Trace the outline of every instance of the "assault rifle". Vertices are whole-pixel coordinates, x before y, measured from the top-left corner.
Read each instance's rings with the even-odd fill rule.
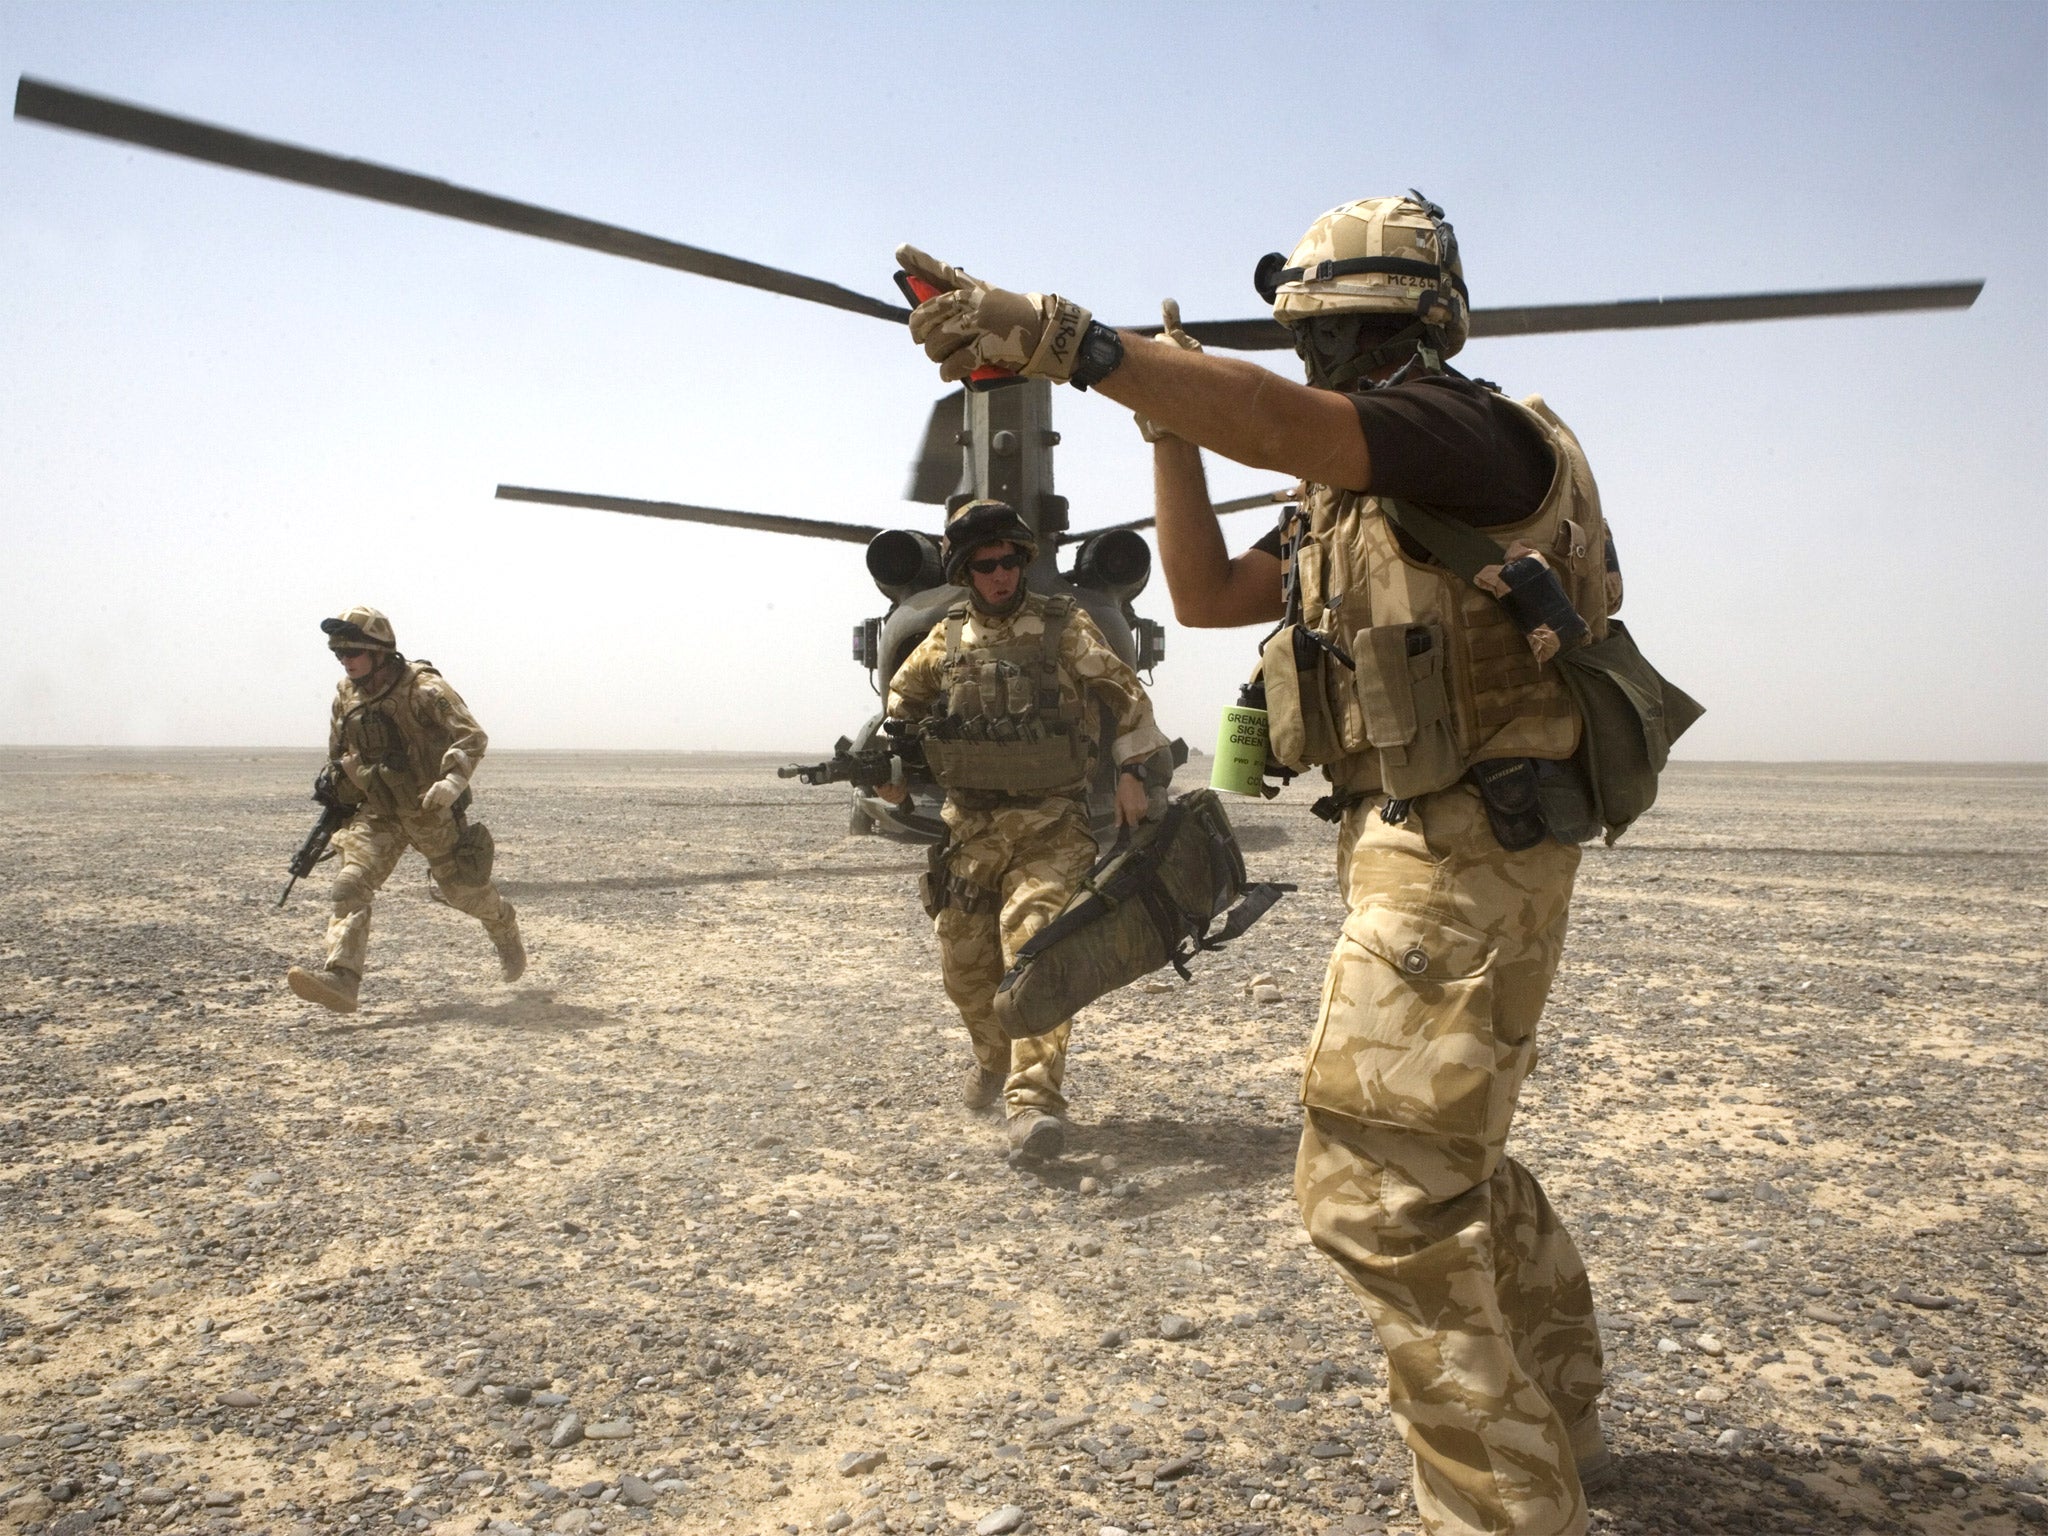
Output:
[[[330,846],[331,839],[355,814],[356,806],[342,803],[336,781],[335,765],[324,766],[316,777],[312,798],[322,806],[321,814],[288,864],[290,878],[277,904],[278,909],[282,909],[298,879],[309,876],[317,864],[333,856]]]
[[[906,771],[924,769],[921,739],[914,723],[891,719],[883,724],[887,736],[856,752],[849,737],[843,736],[837,740],[832,758],[816,764],[789,764],[777,769],[778,778],[796,778],[811,786],[847,782],[864,791],[885,784],[903,785]]]

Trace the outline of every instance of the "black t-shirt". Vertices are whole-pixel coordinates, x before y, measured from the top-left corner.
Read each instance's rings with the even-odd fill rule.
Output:
[[[1373,494],[1422,503],[1445,515],[1479,526],[1509,525],[1533,515],[1547,493],[1556,467],[1552,449],[1537,429],[1503,395],[1456,375],[1427,375],[1353,397],[1370,458]],[[1252,547],[1280,558],[1281,531],[1277,526]]]

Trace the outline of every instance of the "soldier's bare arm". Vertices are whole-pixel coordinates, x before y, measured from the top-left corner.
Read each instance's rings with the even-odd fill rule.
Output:
[[[1123,332],[1124,359],[1114,372],[1093,386],[1099,393],[1129,407],[1172,434],[1241,463],[1355,491],[1370,490],[1370,458],[1352,402],[1341,393],[1298,385],[1254,363],[1154,345],[1138,333]]]
[[[1277,621],[1283,614],[1281,562],[1265,551],[1254,549],[1230,558],[1209,494],[1198,448],[1185,440],[1164,436],[1154,444],[1155,519],[1161,566],[1179,622],[1190,627],[1228,627]]]

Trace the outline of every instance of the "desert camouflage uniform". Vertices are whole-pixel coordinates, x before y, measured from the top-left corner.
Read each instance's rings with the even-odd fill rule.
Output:
[[[466,785],[488,747],[486,735],[457,693],[430,665],[403,661],[400,678],[388,688],[365,692],[347,678],[340,683],[331,713],[329,756],[338,763],[349,753],[362,761],[353,777],[366,796],[365,804],[332,840],[342,866],[332,890],[333,912],[326,935],[326,967],[362,975],[369,937],[372,900],[408,847],[418,849],[428,862],[437,889],[450,906],[479,919],[496,943],[512,923],[512,909],[491,882],[464,884],[453,857],[460,829],[452,810],[423,811],[419,796],[435,781],[450,774]],[[395,728],[399,751],[368,737],[368,705]]]
[[[951,834],[946,862],[955,899],[934,918],[946,989],[967,1026],[976,1060],[986,1072],[1008,1071],[1003,1095],[1008,1116],[1033,1111],[1062,1117],[1068,1022],[1034,1038],[1010,1041],[992,1013],[995,990],[1023,944],[1063,907],[1099,854],[1089,824],[1085,782],[1069,793],[1027,797],[950,793],[941,815]],[[1167,746],[1137,673],[1110,647],[1086,612],[1076,608],[1061,633],[1058,666],[1062,703],[1087,705],[1081,716],[1092,725],[1095,699],[1106,705],[1117,724],[1110,755],[1121,764]],[[946,624],[942,620],[900,667],[891,683],[887,713],[898,718],[921,718],[945,691]],[[964,649],[1031,639],[1044,635],[1043,600],[1028,593],[1023,607],[1008,617],[991,617],[971,608],[961,637]]]
[[[1499,847],[1476,789],[1462,784],[1418,799],[1398,826],[1382,821],[1375,796],[1345,815],[1339,869],[1350,911],[1331,963],[1300,1095],[1308,1113],[1297,1166],[1297,1195],[1310,1235],[1362,1296],[1387,1356],[1390,1407],[1415,1458],[1417,1507],[1431,1536],[1577,1536],[1589,1519],[1573,1461],[1594,1449],[1603,1360],[1586,1273],[1577,1251],[1533,1176],[1503,1150],[1519,1090],[1537,1055],[1536,1026],[1561,955],[1579,848],[1549,840],[1513,854]]]

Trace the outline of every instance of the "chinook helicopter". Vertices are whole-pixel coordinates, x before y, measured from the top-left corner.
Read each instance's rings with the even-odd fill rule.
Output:
[[[826,281],[404,171],[272,140],[23,76],[18,80],[15,117],[286,181],[597,251],[902,324],[910,309]],[[999,388],[952,391],[932,407],[905,499],[950,510],[971,498],[991,497],[1008,502],[1039,535],[1040,551],[1026,574],[1034,591],[1072,595],[1127,662],[1148,675],[1164,657],[1165,628],[1132,607],[1151,577],[1151,550],[1141,535],[1151,517],[1071,532],[1068,500],[1054,492],[1052,386],[1042,380],[1014,380]],[[852,654],[881,696],[897,668],[963,591],[944,582],[937,536],[921,529],[892,528],[501,483],[497,498],[863,544],[869,573],[889,607],[854,627]],[[1970,307],[1982,289],[1981,280],[1913,285],[1471,309],[1470,337],[1482,338]],[[910,799],[899,807],[855,789],[849,830],[926,844],[941,837],[936,784],[913,774]],[[1294,336],[1271,318],[1184,322],[1184,329],[1206,346],[1235,351],[1292,350]],[[1114,773],[1106,765],[1091,805],[1099,834],[1113,824]],[[1276,506],[1293,494],[1285,489],[1217,504],[1218,513]],[[856,753],[876,744],[883,718],[877,712],[846,743]],[[1157,324],[1126,328],[1156,335]]]

